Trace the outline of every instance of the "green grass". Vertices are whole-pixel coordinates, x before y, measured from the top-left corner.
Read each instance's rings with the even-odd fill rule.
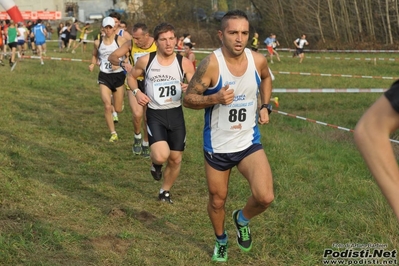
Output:
[[[160,184],[153,180],[149,172],[150,161],[132,154],[133,131],[128,103],[125,98],[125,111],[119,115],[118,133],[121,141],[108,144],[109,135],[103,116],[103,109],[96,80],[97,74],[88,72],[88,63],[74,62],[46,61],[42,67],[38,60],[24,59],[11,73],[8,66],[2,67],[0,125],[0,265],[214,265],[210,262],[214,241],[213,231],[206,212],[207,194],[202,155],[202,136],[203,112],[184,108],[187,125],[187,148],[184,154],[181,173],[172,190],[174,205],[162,204],[156,200]],[[334,243],[384,243],[392,250],[398,246],[398,227],[394,215],[376,185],[354,145],[352,133],[272,113],[271,124],[261,127],[262,141],[273,171],[276,200],[269,209],[251,222],[254,244],[251,253],[242,253],[236,245],[234,228],[230,216],[232,211],[243,206],[250,194],[248,185],[235,168],[232,172],[226,209],[226,228],[230,237],[229,265],[322,265],[322,252]],[[363,113],[381,94],[280,94],[280,110],[286,112],[353,129]],[[283,62],[270,65],[273,71],[280,71],[383,76],[396,76],[396,63],[384,62],[347,61],[306,58],[302,64],[288,56],[281,58]],[[388,88],[391,80],[289,75],[276,75],[275,88]],[[56,44],[50,42],[48,56],[90,59],[90,54],[53,54]],[[357,54],[352,57],[371,57],[367,54]]]

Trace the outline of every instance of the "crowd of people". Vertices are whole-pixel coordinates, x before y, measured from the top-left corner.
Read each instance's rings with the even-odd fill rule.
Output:
[[[59,48],[58,52],[67,52],[76,53],[76,49],[82,46],[82,52],[86,53],[89,35],[93,30],[90,23],[84,23],[80,22],[74,18],[60,23],[54,30],[50,22],[43,23],[41,20],[15,23],[11,20],[5,20],[0,22],[0,48],[2,52],[0,55],[0,65],[4,65],[4,55],[8,55],[7,51],[10,50],[11,56],[9,60],[10,66],[14,65],[16,55],[23,56],[28,49],[34,54],[42,55],[46,53],[46,40],[52,40],[52,34],[56,33],[58,38]],[[196,68],[196,60],[193,50],[195,43],[191,41],[191,33],[185,33],[177,38],[176,48],[182,55],[188,57],[193,63]],[[271,33],[263,42],[267,51],[267,57],[270,57],[270,64],[274,63],[273,59],[274,55],[280,63],[281,60],[277,48],[280,44],[277,39],[275,34]],[[303,34],[293,42],[295,47],[293,57],[299,56],[301,64],[304,58],[304,46],[309,44],[306,39],[306,35]],[[116,12],[112,12],[109,16],[117,17],[120,23],[120,31],[124,31],[124,34],[130,34],[126,30],[127,23],[121,20],[121,15]],[[256,31],[250,43],[251,49],[257,53],[259,49],[259,36]],[[35,38],[34,27],[38,24],[42,24],[36,34],[39,36]],[[35,39],[39,39],[40,45],[36,45]],[[118,119],[115,113],[114,120]],[[15,32],[15,27],[17,35],[15,38]],[[44,64],[43,59],[40,64]]]
[[[272,64],[274,63],[273,58],[274,54],[275,55],[278,61],[281,62],[280,56],[278,52],[277,51],[277,47],[281,45],[277,39],[276,34],[272,33],[270,33],[270,34],[264,41],[265,47],[267,51],[267,55],[265,55],[270,57],[270,63]],[[293,54],[293,58],[294,57],[298,56],[300,59],[299,63],[303,63],[302,62],[304,58],[304,46],[309,44],[306,39],[306,35],[302,34],[300,38],[298,38],[293,42],[295,47]],[[252,51],[258,52],[259,50],[259,33],[255,32],[250,44]]]
[[[44,62],[42,56],[46,54],[46,41],[53,39],[52,35],[56,32],[58,37],[59,47],[59,52],[67,51],[71,50],[72,54],[82,44],[82,51],[86,52],[87,46],[88,34],[92,32],[90,23],[83,24],[73,18],[71,21],[61,22],[56,29],[53,29],[51,23],[42,21],[42,19],[38,19],[35,21],[20,22],[16,23],[12,20],[6,20],[0,21],[0,65],[4,66],[4,57],[10,54],[9,63],[11,67],[15,64],[16,57],[21,58],[27,51],[31,51],[31,53],[40,57],[40,61],[43,66]]]
[[[46,47],[45,42],[47,38],[49,32],[43,24],[41,19],[38,19],[34,25],[30,20],[26,25],[22,22],[17,23],[12,20],[5,20],[0,22],[0,65],[4,66],[4,59],[5,55],[8,55],[8,49],[10,52],[9,63],[12,68],[16,63],[16,57],[20,58],[24,55],[27,50],[31,50],[39,55],[41,59],[41,64],[44,64],[42,58],[42,54],[46,53]]]

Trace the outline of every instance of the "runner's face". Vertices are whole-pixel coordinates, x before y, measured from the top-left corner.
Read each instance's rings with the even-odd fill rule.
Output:
[[[114,28],[117,29],[119,27],[120,23],[120,22],[117,18],[113,18],[115,22],[115,24]]]
[[[223,46],[227,49],[227,51],[233,55],[241,55],[248,42],[249,34],[249,23],[246,19],[242,18],[237,18],[233,19],[226,20],[226,26],[224,30],[218,33],[219,37],[222,42]]]
[[[140,48],[146,48],[147,41],[149,36],[148,33],[144,33],[142,29],[137,29],[137,31],[133,32],[132,37],[134,39],[134,43]]]
[[[114,33],[114,29],[116,28],[109,26],[107,26],[103,28],[105,35],[109,37],[110,36]]]
[[[156,40],[157,46],[157,50],[162,54],[168,56],[168,55],[172,55],[174,52],[174,48],[175,46],[177,41],[174,32],[170,31],[167,32],[163,33],[162,32],[159,36],[157,42]]]

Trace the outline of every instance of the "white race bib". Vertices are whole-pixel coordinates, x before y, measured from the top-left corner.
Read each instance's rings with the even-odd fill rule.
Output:
[[[139,57],[143,56],[144,55],[148,54],[148,52],[135,52],[133,55],[133,60],[135,65]]]
[[[234,102],[229,105],[220,105],[219,110],[219,115],[218,128],[229,131],[233,131],[246,130],[252,127],[254,122],[255,108],[255,101],[240,101]]]
[[[113,71],[112,67],[112,63],[110,61],[106,60],[101,60],[100,65],[100,70],[105,73],[111,73]]]
[[[169,103],[182,100],[181,99],[181,94],[182,94],[180,82],[179,80],[173,80],[171,81],[154,82],[153,84],[154,92],[154,98],[157,103],[161,105],[169,104]]]

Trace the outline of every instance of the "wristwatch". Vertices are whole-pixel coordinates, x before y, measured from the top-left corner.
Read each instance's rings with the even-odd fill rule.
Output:
[[[138,92],[139,91],[141,91],[139,90],[141,89],[137,88],[133,90],[133,95],[136,96]]]
[[[260,108],[261,111],[264,107],[265,108],[268,110],[268,114],[270,114],[272,112],[272,108],[273,109],[271,104],[262,104]]]

